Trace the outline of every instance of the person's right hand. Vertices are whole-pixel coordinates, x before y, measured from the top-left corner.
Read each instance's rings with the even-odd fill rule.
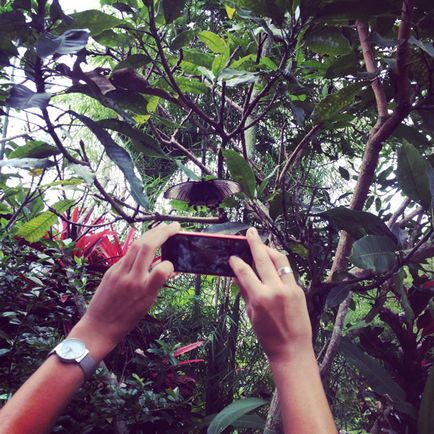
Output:
[[[270,362],[284,362],[289,360],[300,351],[312,351],[312,331],[304,293],[295,280],[293,273],[279,276],[278,271],[281,267],[290,267],[286,256],[264,245],[255,228],[250,228],[247,232],[247,238],[252,254],[258,275],[256,275],[252,268],[241,259],[237,257],[231,257],[229,263],[237,278],[241,292],[247,306],[247,312],[256,334]]]
[[[82,339],[93,353],[95,359],[100,359],[122,340],[127,333],[133,329],[154,303],[161,287],[173,273],[173,266],[171,262],[164,261],[152,266],[157,249],[170,237],[176,234],[180,229],[179,223],[168,224],[162,224],[148,231],[131,245],[126,255],[106,272],[100,284],[91,301],[85,314],[68,336]]]

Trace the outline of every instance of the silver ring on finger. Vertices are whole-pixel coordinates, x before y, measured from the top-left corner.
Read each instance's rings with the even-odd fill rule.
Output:
[[[287,274],[293,273],[293,271],[291,267],[289,266],[283,266],[285,267],[281,267],[278,269],[278,273],[279,277],[280,277]]]

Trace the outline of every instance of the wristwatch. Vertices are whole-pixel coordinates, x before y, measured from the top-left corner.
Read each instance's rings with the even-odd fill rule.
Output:
[[[55,348],[50,351],[49,356],[56,354],[60,360],[64,363],[78,364],[84,372],[86,379],[91,377],[98,365],[98,363],[93,359],[85,345],[81,340],[73,338],[68,338],[59,343]]]

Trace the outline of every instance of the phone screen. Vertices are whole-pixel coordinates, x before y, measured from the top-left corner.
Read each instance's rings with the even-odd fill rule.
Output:
[[[173,263],[175,271],[188,273],[227,276],[234,276],[233,272],[228,263],[230,256],[238,256],[250,265],[254,264],[249,246],[245,237],[232,235],[201,234],[195,233],[178,233],[167,240],[161,247],[162,260],[168,260]]]

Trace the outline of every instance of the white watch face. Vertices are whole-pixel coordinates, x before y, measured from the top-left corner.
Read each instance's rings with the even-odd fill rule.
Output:
[[[67,339],[62,342],[59,348],[57,348],[56,353],[62,358],[68,360],[73,360],[79,357],[83,354],[85,350],[85,346],[83,342],[77,339]]]

